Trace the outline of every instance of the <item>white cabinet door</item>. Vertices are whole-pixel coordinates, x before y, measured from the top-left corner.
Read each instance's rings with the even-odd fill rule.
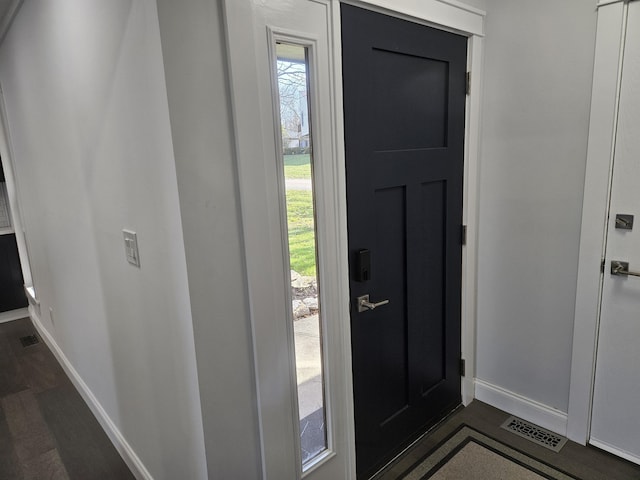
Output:
[[[606,259],[601,306],[601,312],[596,367],[590,443],[634,462],[640,463],[640,415],[637,410],[640,405],[640,277],[629,275],[615,275],[611,273],[611,263],[618,260],[628,262],[628,270],[640,273],[640,2],[630,2],[625,46],[614,162],[613,177],[606,249]],[[616,214],[634,215],[635,222],[632,229],[616,228]],[[624,226],[624,220],[618,220],[618,227]]]

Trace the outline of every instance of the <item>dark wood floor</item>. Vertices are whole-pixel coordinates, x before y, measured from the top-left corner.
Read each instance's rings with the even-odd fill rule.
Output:
[[[500,428],[510,415],[475,399],[469,406],[454,413],[432,432],[420,441],[401,458],[376,477],[376,480],[394,480],[435,447],[463,423],[507,445],[570,474],[581,480],[640,480],[640,466],[636,465],[592,447],[586,447],[570,441],[563,447],[560,453],[556,453]]]
[[[94,480],[130,480],[134,478],[98,423],[43,341],[35,345],[23,347],[19,338],[36,332],[28,318],[0,325],[0,480]],[[394,480],[462,424],[466,424],[508,445],[562,470],[582,480],[640,480],[640,467],[596,449],[568,442],[558,454],[499,428],[509,414],[475,400],[467,407],[456,412],[385,471],[377,476],[375,480]]]
[[[0,480],[94,480],[129,480],[134,478],[93,415],[43,341],[35,345],[24,347],[19,338],[36,332],[29,319],[0,324]]]

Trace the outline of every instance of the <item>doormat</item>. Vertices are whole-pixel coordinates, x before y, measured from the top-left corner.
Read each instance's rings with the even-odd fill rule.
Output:
[[[400,476],[402,480],[474,480],[479,479],[510,480],[514,479],[525,480],[539,480],[543,479],[560,480],[579,480],[574,477],[530,456],[493,439],[466,425],[461,425],[458,429]]]

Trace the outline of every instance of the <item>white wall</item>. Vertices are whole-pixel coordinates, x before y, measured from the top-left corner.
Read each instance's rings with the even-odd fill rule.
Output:
[[[478,276],[477,377],[482,381],[561,412],[567,412],[579,241],[595,36],[596,0],[537,1],[487,0],[487,16],[480,186]]]
[[[32,0],[24,3],[0,51],[0,80],[6,101],[17,179],[32,263],[33,280],[42,306],[42,323],[155,479],[198,478],[207,477],[183,239],[156,6],[154,0],[59,0],[55,2]],[[137,231],[142,265],[140,270],[125,262],[122,232],[123,227]],[[49,307],[54,309],[54,323],[49,317]]]
[[[36,289],[41,300],[44,324],[155,478],[206,478],[208,469],[212,478],[259,478],[257,422],[231,122],[219,2],[158,0],[158,13],[153,0],[60,0],[55,3],[33,0],[25,2],[0,52],[0,82],[4,90]],[[488,10],[480,195],[477,378],[563,412],[567,409],[575,287],[595,29],[595,0],[540,1],[476,0],[467,3]],[[121,228],[136,229],[140,240],[142,269],[125,264]],[[49,319],[49,307],[54,307],[55,325]]]
[[[201,394],[209,473],[211,478],[248,480],[259,478],[261,465],[254,370],[247,298],[244,257],[233,133],[231,121],[225,52],[226,37],[221,21],[220,2],[205,0],[158,0],[158,7],[183,226]]]

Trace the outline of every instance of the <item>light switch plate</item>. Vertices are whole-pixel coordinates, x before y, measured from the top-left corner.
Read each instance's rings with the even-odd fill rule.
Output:
[[[125,247],[125,251],[127,262],[139,268],[140,266],[140,262],[138,246],[136,233],[125,229],[123,232]]]

